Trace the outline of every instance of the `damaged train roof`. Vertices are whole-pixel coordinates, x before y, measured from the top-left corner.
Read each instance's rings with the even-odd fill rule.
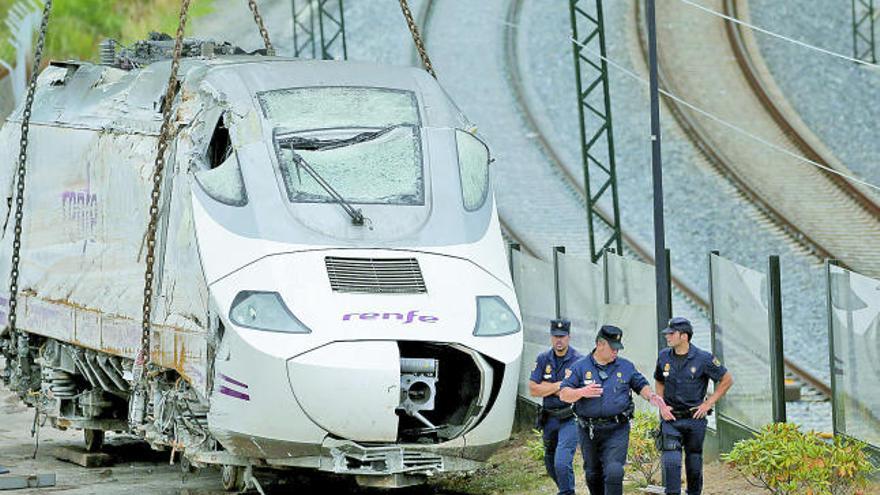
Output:
[[[255,96],[260,92],[278,89],[302,87],[339,86],[377,87],[412,91],[416,94],[425,110],[423,125],[442,127],[462,126],[463,117],[449,111],[448,98],[438,84],[422,69],[346,61],[319,61],[288,58],[234,55],[214,58],[187,58],[181,61],[180,75],[184,99],[191,95],[200,95],[229,107],[234,112],[243,114],[256,105]],[[32,112],[32,123],[80,127],[157,135],[161,125],[161,111],[171,63],[167,60],[154,63],[142,68],[130,70],[84,62],[54,62],[39,75],[38,91]],[[20,108],[8,120],[20,120]]]

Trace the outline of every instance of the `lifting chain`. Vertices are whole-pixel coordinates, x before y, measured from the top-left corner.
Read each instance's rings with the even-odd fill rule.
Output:
[[[172,124],[173,108],[173,102],[178,86],[177,74],[179,69],[184,34],[190,0],[182,0],[180,13],[168,83],[164,97],[162,110],[163,116],[152,178],[152,188],[146,244],[147,245],[144,291],[141,347],[136,359],[134,377],[135,384],[140,384],[142,379],[144,366],[150,361],[151,314],[152,308],[155,255],[156,237],[160,214],[159,205],[165,160],[165,156],[169,141],[173,136]]]
[[[40,69],[47,30],[48,22],[52,6],[52,0],[45,0],[39,35],[34,55],[34,62],[22,115],[20,138],[20,149],[16,172],[15,218],[9,293],[8,329],[11,336],[16,330],[19,271],[25,185],[27,155],[29,140],[29,129],[32,109],[36,89],[37,79]]]
[[[425,70],[433,77],[437,80],[437,76],[434,70],[428,55],[421,36],[410,9],[407,0],[399,0],[400,6],[410,31]]]
[[[272,44],[270,40],[269,34],[264,24],[262,17],[259,12],[256,0],[248,0],[249,7],[253,14],[254,18],[264,42],[267,56],[274,56],[275,52]]]

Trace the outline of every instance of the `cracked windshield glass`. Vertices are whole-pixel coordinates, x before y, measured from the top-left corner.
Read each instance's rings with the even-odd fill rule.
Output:
[[[293,156],[294,151],[349,202],[364,204],[424,205],[424,184],[418,109],[412,92],[373,88],[329,87],[325,88],[296,88],[265,93],[259,96],[266,116],[276,130],[275,137],[283,181],[290,202],[334,202],[332,196],[310,174],[295,163]],[[347,138],[369,131],[390,127],[397,126],[373,138],[345,146],[294,150],[282,145],[285,138],[298,137],[319,142]]]

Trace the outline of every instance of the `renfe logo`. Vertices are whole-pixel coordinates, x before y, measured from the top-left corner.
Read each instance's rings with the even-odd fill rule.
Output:
[[[348,313],[342,316],[342,321],[349,321],[355,318],[362,320],[402,320],[402,324],[408,324],[417,321],[427,323],[434,323],[440,320],[437,317],[428,315],[420,315],[416,316],[417,310],[409,310],[406,314],[393,312],[381,313],[370,312],[360,313]]]

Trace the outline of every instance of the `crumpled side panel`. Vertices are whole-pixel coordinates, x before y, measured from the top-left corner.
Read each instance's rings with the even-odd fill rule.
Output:
[[[19,290],[24,302],[18,326],[22,329],[118,355],[133,357],[139,345],[144,276],[145,238],[153,162],[157,144],[154,136],[37,125],[31,127],[22,242]],[[204,328],[207,323],[207,293],[194,243],[189,196],[189,183],[185,175],[175,186],[172,197],[163,199],[163,214],[168,220],[167,258],[156,265],[165,278],[154,311],[153,362],[179,371],[204,386],[204,370],[207,356]],[[8,195],[19,149],[13,123],[0,130],[0,195]],[[14,219],[9,219],[0,242],[0,303],[6,310]],[[1,219],[6,219],[6,201],[0,201]]]

